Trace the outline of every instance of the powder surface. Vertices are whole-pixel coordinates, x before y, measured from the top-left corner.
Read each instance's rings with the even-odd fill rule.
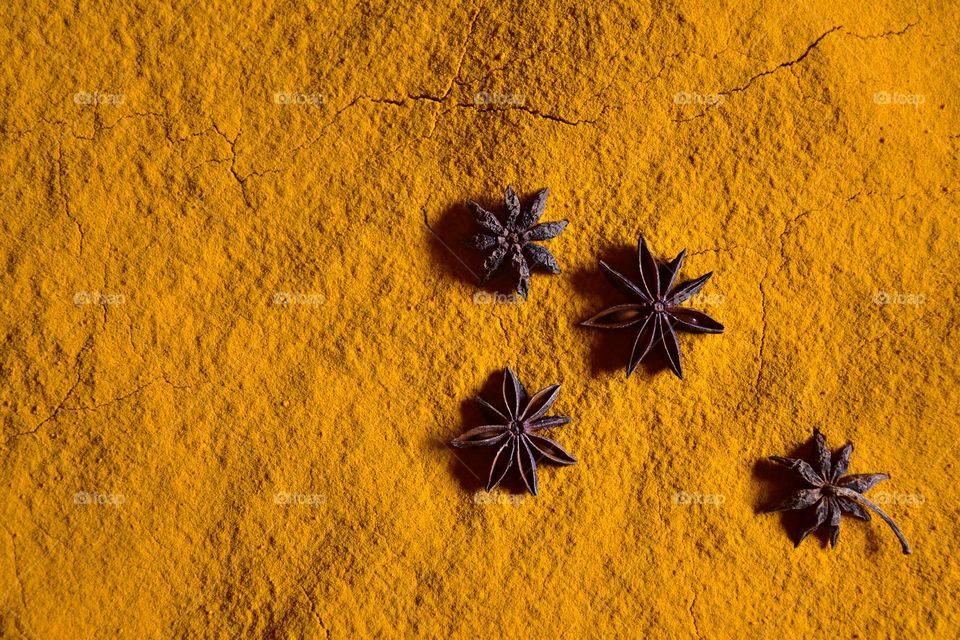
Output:
[[[123,637],[667,637],[956,637],[960,632],[958,559],[958,171],[960,70],[957,3],[698,3],[200,2],[40,4],[19,0],[5,6],[0,102],[0,324],[0,471],[0,636],[14,638]],[[577,323],[621,299],[598,270],[601,257],[629,267],[641,232],[661,259],[689,250],[682,278],[715,272],[696,304],[728,327],[722,336],[681,335],[685,380],[643,367],[625,379],[630,336],[582,329]],[[574,420],[552,436],[580,460],[573,468],[542,468],[539,497],[482,490],[484,465],[445,444],[479,419],[471,402],[509,364],[531,390],[562,383],[555,411]],[[905,557],[885,524],[845,519],[836,550],[814,536],[795,549],[780,517],[756,511],[783,490],[762,460],[792,452],[818,426],[833,448],[855,442],[851,471],[892,474],[869,494],[899,523],[915,552]],[[508,183],[526,197],[550,187],[545,220],[570,220],[567,231],[547,244],[564,269],[560,275],[535,274],[526,304],[475,287],[466,199],[497,206]]]

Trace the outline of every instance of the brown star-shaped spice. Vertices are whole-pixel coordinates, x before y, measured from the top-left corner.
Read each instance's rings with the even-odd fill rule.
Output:
[[[724,326],[701,311],[680,305],[702,289],[712,272],[678,285],[674,284],[686,254],[684,249],[672,262],[659,264],[650,251],[642,234],[638,243],[640,282],[636,283],[601,260],[600,265],[613,286],[635,302],[613,306],[604,310],[582,323],[585,326],[606,329],[620,329],[640,325],[627,368],[628,377],[656,346],[660,345],[666,353],[670,367],[679,378],[683,377],[677,330],[698,333],[723,333]]]
[[[504,372],[503,385],[504,410],[500,410],[480,397],[475,399],[495,423],[477,427],[466,432],[452,441],[452,445],[459,448],[474,447],[496,447],[497,451],[493,460],[486,488],[488,492],[497,486],[514,466],[518,469],[529,492],[534,495],[538,493],[537,466],[540,456],[559,465],[572,465],[577,461],[557,443],[537,433],[569,424],[570,418],[563,416],[545,416],[560,391],[560,385],[550,385],[530,397],[512,370],[508,367]]]
[[[508,218],[503,223],[491,212],[472,201],[467,203],[477,222],[485,230],[473,236],[467,244],[477,250],[493,249],[483,262],[480,283],[485,283],[499,270],[505,261],[509,262],[517,281],[516,288],[518,294],[525,300],[528,296],[531,267],[537,267],[554,274],[560,273],[560,266],[549,250],[533,241],[544,241],[557,237],[567,225],[567,220],[538,223],[544,212],[549,189],[538,192],[529,208],[524,210],[512,186],[507,186],[505,200]]]
[[[888,474],[860,474],[846,475],[853,445],[849,442],[831,457],[824,436],[815,428],[812,438],[815,456],[810,462],[801,459],[773,456],[768,459],[791,470],[794,476],[808,487],[795,491],[779,502],[762,510],[766,512],[804,510],[807,517],[806,525],[796,542],[796,547],[810,534],[824,526],[829,528],[831,546],[836,547],[840,530],[841,514],[845,513],[862,520],[870,520],[870,514],[863,507],[873,510],[889,525],[901,543],[904,554],[911,554],[911,548],[894,521],[876,505],[862,494],[878,483],[889,478]]]

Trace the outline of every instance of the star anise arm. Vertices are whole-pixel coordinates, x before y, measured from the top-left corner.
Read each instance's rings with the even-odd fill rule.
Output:
[[[686,250],[682,250],[671,262],[660,266],[660,271],[661,291],[670,291],[673,287],[675,283],[681,267],[686,255]]]
[[[590,318],[580,323],[584,326],[607,329],[619,329],[634,325],[639,322],[648,320],[652,317],[647,311],[647,307],[642,305],[630,304],[624,304],[607,308]]]
[[[813,467],[824,481],[828,481],[831,477],[831,455],[824,436],[818,429],[814,429],[812,438],[814,445],[815,455]]]
[[[514,462],[516,439],[515,437],[508,437],[497,451],[492,464],[489,477],[486,488],[488,492],[495,488],[502,480]]]
[[[484,233],[477,233],[465,243],[472,248],[478,250],[485,250],[497,244],[498,238],[492,235]]]
[[[536,496],[538,491],[538,483],[536,467],[536,461],[526,438],[521,436],[517,440],[516,451],[517,465],[524,483],[528,490],[532,495]]]
[[[561,269],[555,258],[547,248],[531,243],[527,243],[523,248],[523,252],[530,265],[534,267],[539,267],[556,274],[560,273]]]
[[[681,358],[679,344],[671,322],[668,318],[662,315],[658,315],[658,333],[667,355],[670,367],[677,377],[681,379],[683,378]]]
[[[837,491],[839,495],[850,499],[855,500],[873,511],[886,522],[896,535],[901,544],[904,555],[912,553],[912,549],[902,533],[894,521],[879,507],[863,495],[851,489],[842,488],[838,488]]]
[[[817,503],[811,520],[807,527],[803,530],[798,538],[795,542],[795,547],[799,546],[804,539],[812,533],[821,527],[826,520],[829,512],[829,508],[826,499],[822,499]]]
[[[647,304],[652,304],[653,301],[643,288],[635,284],[623,274],[613,268],[601,259],[599,262],[601,268],[613,286],[626,296],[638,299]]]
[[[576,463],[576,459],[566,451],[559,444],[552,440],[536,435],[528,434],[527,437],[531,445],[537,451],[545,457],[555,463],[563,465],[572,465]]]
[[[507,247],[504,245],[498,245],[493,251],[484,261],[481,268],[481,283],[486,283],[500,267],[507,253]]]
[[[629,377],[640,363],[643,361],[652,349],[656,341],[657,333],[657,322],[655,316],[649,314],[637,335],[633,346],[630,358],[628,362],[627,375]]]
[[[870,521],[871,517],[868,511],[863,508],[860,504],[853,500],[841,496],[836,499],[842,511],[854,517],[866,521]]]
[[[712,271],[694,280],[688,281],[678,286],[668,294],[668,301],[671,306],[679,305],[700,291],[712,275]]]
[[[792,493],[780,501],[762,509],[765,513],[796,510],[808,508],[816,503],[822,495],[820,489],[802,489]]]
[[[507,367],[504,373],[503,384],[503,397],[510,419],[516,419],[520,414],[520,406],[526,394],[519,380],[510,367]]]
[[[638,241],[639,267],[641,278],[646,294],[652,300],[660,299],[660,284],[659,269],[656,260],[648,247],[643,234]]]
[[[518,221],[517,226],[520,229],[528,229],[537,222],[542,216],[544,212],[547,199],[550,190],[546,188],[536,194],[530,208],[522,214]]]
[[[831,481],[835,481],[846,474],[848,469],[850,459],[853,449],[852,443],[848,442],[833,456],[832,467]]]
[[[725,327],[705,313],[691,308],[681,307],[672,307],[669,312],[670,316],[676,321],[675,328],[694,333],[722,333]]]
[[[864,493],[880,482],[890,478],[889,474],[852,474],[842,478],[836,483],[840,486],[854,491],[858,493]]]
[[[553,384],[539,391],[531,397],[519,419],[520,421],[525,423],[533,421],[541,417],[548,411],[555,401],[560,390],[560,384]]]
[[[823,481],[809,464],[805,461],[800,459],[775,456],[770,456],[768,459],[793,471],[813,487],[822,487]]]
[[[504,227],[492,212],[488,211],[475,202],[469,201],[467,204],[478,224],[493,232],[498,236],[503,235],[504,231]]]
[[[505,227],[508,229],[512,229],[516,227],[517,221],[521,213],[521,207],[519,199],[511,184],[507,186],[505,197],[505,202],[508,213],[507,221]]]
[[[498,444],[509,432],[506,426],[502,425],[485,425],[471,429],[454,439],[451,443],[454,447],[461,448],[487,446]]]
[[[475,401],[489,414],[491,418],[497,418],[501,419],[506,423],[510,421],[510,417],[495,407],[479,396],[475,396]]]
[[[571,422],[571,418],[564,416],[545,416],[529,423],[526,429],[530,432],[535,432],[557,428],[565,425]]]
[[[542,241],[551,239],[557,237],[564,230],[568,223],[567,219],[558,221],[546,222],[531,227],[527,232],[527,239],[531,241]]]
[[[829,517],[830,539],[831,547],[835,548],[837,544],[840,532],[841,514],[841,510],[836,499],[831,498],[829,501]]]
[[[528,299],[530,274],[529,266],[521,250],[515,247],[511,254],[511,260],[512,268],[517,278],[517,292],[524,300]]]

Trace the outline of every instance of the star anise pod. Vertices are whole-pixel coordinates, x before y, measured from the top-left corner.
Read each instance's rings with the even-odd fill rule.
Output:
[[[773,456],[769,459],[787,468],[808,487],[794,492],[781,501],[766,508],[763,512],[774,512],[796,510],[806,510],[807,521],[804,529],[795,544],[799,545],[805,537],[824,526],[829,529],[831,546],[836,547],[840,530],[841,514],[845,513],[865,521],[870,520],[870,514],[864,507],[874,511],[889,525],[901,543],[904,554],[911,554],[911,548],[894,521],[875,504],[862,494],[880,482],[890,478],[888,474],[858,474],[846,475],[853,445],[849,442],[832,456],[821,433],[815,429],[812,438],[815,457],[809,462],[802,459]]]
[[[487,492],[493,490],[514,466],[518,469],[528,490],[534,495],[538,493],[537,465],[541,457],[560,465],[573,465],[577,461],[557,443],[537,433],[569,424],[570,418],[563,416],[545,416],[560,391],[560,385],[550,385],[530,397],[512,370],[508,367],[504,372],[503,385],[503,410],[499,409],[480,397],[474,398],[495,423],[477,427],[466,432],[452,441],[453,446],[460,448],[473,447],[497,447],[486,487]]]
[[[537,193],[531,206],[527,209],[522,209],[520,201],[512,186],[507,186],[505,198],[508,218],[503,223],[491,212],[472,201],[467,203],[477,222],[485,230],[469,239],[468,244],[479,251],[494,248],[482,264],[481,284],[487,282],[507,260],[517,280],[516,292],[526,300],[528,293],[531,267],[540,268],[555,274],[561,272],[558,263],[548,249],[533,242],[547,240],[557,237],[567,225],[567,220],[538,223],[544,212],[549,189],[544,189]]]
[[[712,272],[676,286],[677,276],[686,254],[685,250],[668,263],[657,263],[641,234],[638,244],[640,282],[636,283],[601,260],[600,265],[612,285],[634,302],[614,306],[604,310],[582,323],[585,326],[607,329],[618,329],[640,325],[627,368],[628,377],[652,350],[659,345],[664,349],[671,369],[678,377],[683,378],[679,345],[675,330],[699,333],[723,333],[724,326],[701,311],[679,305],[698,293],[711,276]]]

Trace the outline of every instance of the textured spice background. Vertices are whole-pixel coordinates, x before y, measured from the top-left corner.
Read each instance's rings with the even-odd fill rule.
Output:
[[[956,3],[838,3],[569,5],[291,2],[64,3],[48,8],[23,0],[4,5],[0,170],[2,253],[0,635],[13,638],[238,636],[467,635],[479,629],[512,637],[663,632],[682,637],[813,635],[826,628],[839,637],[954,637],[960,630],[958,603],[958,221],[958,15]],[[617,297],[597,270],[597,258],[628,255],[641,231],[664,258],[688,248],[685,276],[714,270],[706,310],[729,327],[725,335],[683,338],[686,380],[642,370],[625,381],[622,341],[575,324]],[[467,400],[509,363],[530,387],[564,383],[556,409],[576,420],[555,435],[581,462],[573,468],[544,470],[538,499],[474,493],[481,484],[444,444],[473,418]],[[852,471],[892,473],[879,488],[916,551],[906,558],[883,523],[846,521],[835,552],[810,539],[795,551],[778,517],[754,513],[778,488],[756,464],[764,455],[789,453],[817,424],[834,446],[856,442]],[[466,198],[498,202],[508,181],[525,194],[551,187],[546,219],[570,219],[568,230],[550,245],[565,272],[534,278],[528,304],[476,304],[469,274],[427,230],[425,220],[458,252]],[[723,496],[721,505],[677,504],[678,493]],[[123,95],[122,103],[87,105],[77,92]],[[297,93],[322,104],[276,104],[277,92]],[[304,494],[312,504],[275,504],[279,492]],[[79,492],[121,504],[76,504]],[[305,294],[292,304],[273,304],[276,293]]]

